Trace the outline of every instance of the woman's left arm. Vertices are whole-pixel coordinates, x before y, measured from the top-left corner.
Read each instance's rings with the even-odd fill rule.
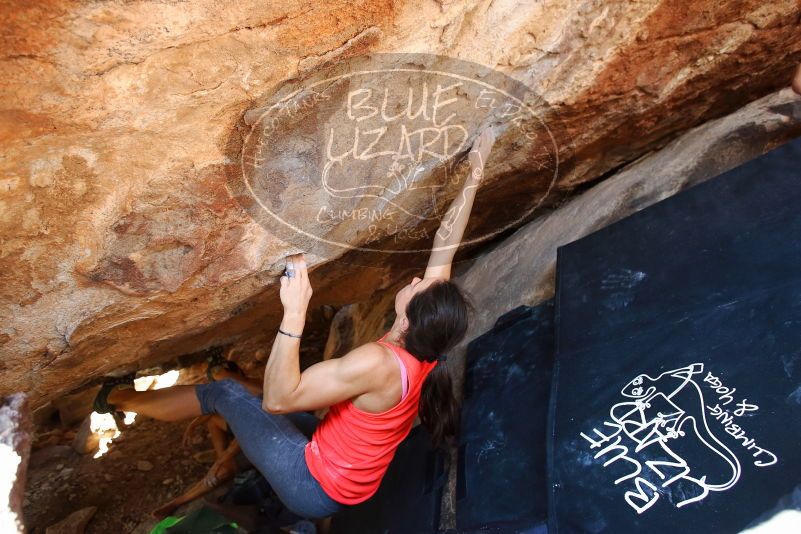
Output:
[[[357,396],[380,385],[375,383],[376,369],[380,369],[384,362],[382,354],[369,344],[354,349],[344,356],[316,363],[301,373],[299,359],[300,339],[279,332],[276,336],[264,373],[262,408],[269,413],[288,413],[328,407],[342,400]],[[295,277],[282,276],[280,294],[285,313],[279,329],[291,334],[301,335],[305,322],[306,311],[312,294],[306,263],[302,253],[289,257],[287,263],[294,266]]]
[[[459,246],[471,212],[476,191],[484,175],[484,166],[495,140],[495,136],[491,128],[487,127],[479,135],[474,143],[468,156],[471,170],[460,192],[452,202],[441,223],[434,240],[433,247],[424,278],[450,278],[452,261]]]
[[[262,404],[264,409],[277,405],[295,389],[300,381],[299,349],[300,339],[277,332],[265,369],[263,386],[263,399]],[[305,325],[305,319],[309,301],[312,295],[312,290],[308,277],[307,267],[303,253],[287,257],[288,272],[294,271],[294,276],[290,279],[286,274],[281,277],[280,297],[284,310],[283,318],[279,328],[287,333],[300,336]]]

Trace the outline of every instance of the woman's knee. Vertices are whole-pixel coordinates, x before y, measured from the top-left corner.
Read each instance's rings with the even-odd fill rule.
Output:
[[[231,400],[250,394],[244,386],[235,380],[227,378],[222,380],[196,385],[195,389],[201,408],[203,414],[219,413],[225,404]]]

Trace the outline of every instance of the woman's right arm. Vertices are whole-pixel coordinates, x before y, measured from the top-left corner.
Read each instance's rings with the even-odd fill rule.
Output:
[[[433,247],[424,278],[450,278],[452,261],[461,242],[472,208],[476,192],[483,177],[485,163],[495,140],[495,136],[492,129],[488,127],[482,131],[474,143],[468,156],[471,170],[461,190],[454,199],[449,209],[443,218],[434,240]]]

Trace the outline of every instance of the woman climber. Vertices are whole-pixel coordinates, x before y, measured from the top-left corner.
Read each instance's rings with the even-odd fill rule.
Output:
[[[408,435],[418,414],[437,447],[443,445],[458,433],[459,413],[444,355],[462,339],[467,332],[469,304],[462,291],[450,279],[452,261],[459,247],[495,136],[489,127],[481,132],[468,155],[471,172],[442,221],[423,278],[415,277],[395,295],[395,322],[379,340],[359,346],[342,357],[319,362],[299,372],[299,345],[312,290],[303,253],[290,257],[280,283],[280,299],[285,310],[264,372],[262,396],[256,395],[252,387],[222,373],[219,380],[197,385],[180,385],[157,390],[138,392],[115,381],[106,382],[95,403],[106,411],[131,411],[168,422],[217,413],[224,419],[248,460],[262,473],[288,510],[308,519],[327,518],[346,507],[369,499],[377,490],[398,445]],[[330,407],[322,421],[306,411]]]

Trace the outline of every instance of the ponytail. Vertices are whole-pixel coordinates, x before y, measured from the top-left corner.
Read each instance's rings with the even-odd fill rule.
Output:
[[[431,434],[433,443],[436,448],[442,448],[458,435],[460,427],[460,406],[454,394],[452,382],[446,362],[441,361],[430,371],[423,384],[419,404],[419,415],[421,422]]]
[[[432,284],[424,290],[414,295],[407,306],[406,315],[410,325],[404,335],[404,348],[421,361],[432,362],[436,361],[460,342],[466,333],[468,325],[468,309],[474,309],[466,296],[456,284],[448,280],[443,280]],[[443,448],[458,435],[460,427],[460,406],[454,393],[452,380],[446,361],[439,361],[429,373],[422,386],[418,413],[422,423],[430,433],[435,448]]]

